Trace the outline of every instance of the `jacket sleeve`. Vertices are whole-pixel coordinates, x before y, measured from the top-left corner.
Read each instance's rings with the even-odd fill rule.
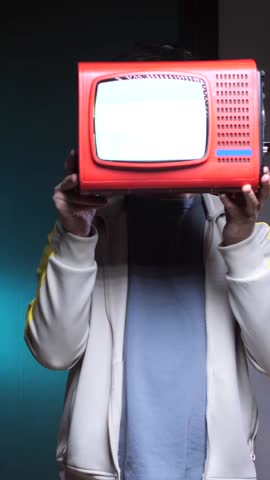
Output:
[[[255,230],[251,236],[247,239],[234,245],[224,247],[220,245],[218,248],[224,259],[227,269],[227,276],[229,300],[233,313],[241,328],[241,332],[248,358],[256,369],[265,374],[270,375],[270,227],[265,223],[261,222],[256,224]]]
[[[94,233],[91,237],[83,238],[63,231],[60,225],[56,225],[48,237],[48,243],[44,250],[40,264],[37,271],[39,279],[35,298],[29,304],[27,308],[24,338],[30,350],[39,363],[50,369],[63,370],[71,368],[81,357],[85,350],[88,337],[91,302],[92,293],[95,283],[97,267],[95,259],[95,249],[98,238],[97,230],[93,227]]]

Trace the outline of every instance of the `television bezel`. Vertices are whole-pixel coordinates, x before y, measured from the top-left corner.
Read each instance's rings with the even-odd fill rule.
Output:
[[[210,139],[212,138],[213,120],[213,109],[210,91],[210,84],[207,78],[200,74],[186,70],[177,70],[173,69],[173,61],[171,70],[165,69],[159,63],[159,69],[157,66],[141,70],[136,70],[128,68],[118,73],[117,72],[100,75],[92,80],[88,102],[88,112],[89,126],[88,130],[89,140],[89,146],[91,153],[91,157],[96,164],[101,166],[108,167],[135,169],[151,169],[149,170],[166,169],[176,167],[186,167],[201,164],[207,161],[209,157],[210,145]],[[97,154],[95,138],[95,103],[98,85],[105,81],[117,81],[117,77],[145,75],[162,75],[174,75],[186,77],[196,77],[201,83],[205,85],[207,95],[208,107],[207,115],[206,144],[204,156],[200,158],[185,160],[153,161],[116,161],[101,159]]]

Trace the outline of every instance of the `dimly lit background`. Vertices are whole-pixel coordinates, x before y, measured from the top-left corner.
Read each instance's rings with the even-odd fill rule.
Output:
[[[24,6],[6,7],[1,13],[0,28],[1,71],[1,188],[0,192],[1,221],[0,314],[1,322],[0,361],[0,480],[56,480],[55,443],[62,407],[66,373],[50,371],[38,365],[26,347],[23,337],[27,304],[34,297],[36,286],[36,269],[46,238],[56,218],[52,198],[54,185],[62,178],[65,158],[72,147],[77,147],[77,62],[87,60],[105,60],[114,55],[126,52],[136,41],[173,43],[180,42],[201,58],[220,58],[254,57],[270,77],[270,64],[267,35],[269,7],[267,0],[257,2],[240,0],[237,4],[232,1],[168,0],[160,5],[154,0],[140,0],[132,3],[121,0],[104,0],[82,7],[77,1],[75,7],[50,7],[41,5],[31,10]],[[262,417],[258,439],[257,466],[260,480],[269,480],[270,464],[269,430],[270,424],[270,380],[252,371],[252,378]],[[261,214],[267,221],[269,207]]]

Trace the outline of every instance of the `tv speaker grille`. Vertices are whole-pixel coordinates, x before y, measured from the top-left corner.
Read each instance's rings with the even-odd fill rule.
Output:
[[[228,163],[232,164],[245,163],[250,163],[250,158],[248,157],[218,157],[217,160],[218,163],[224,163],[228,164]]]
[[[216,74],[215,90],[217,118],[217,145],[220,147],[250,147],[250,118],[249,95],[250,82],[248,73],[240,72],[238,73],[220,73]]]

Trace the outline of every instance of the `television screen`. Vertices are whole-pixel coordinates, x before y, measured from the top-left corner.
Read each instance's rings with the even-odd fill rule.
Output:
[[[208,117],[208,103],[206,86],[204,81],[198,77],[185,75],[148,74],[140,75],[136,78],[120,77],[98,83],[96,92],[94,116],[94,124],[96,151],[98,157],[104,161],[127,162],[165,162],[195,160],[205,156],[207,145]]]

